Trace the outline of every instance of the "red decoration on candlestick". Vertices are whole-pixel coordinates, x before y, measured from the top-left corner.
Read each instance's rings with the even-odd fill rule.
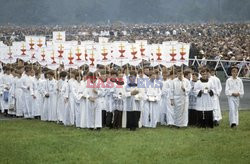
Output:
[[[85,61],[88,61],[87,57],[88,58],[87,50],[85,50],[85,55],[84,53],[85,59]]]
[[[69,57],[68,58],[70,62],[68,63],[71,64],[75,64],[71,61],[75,58],[72,56],[72,53],[70,49]]]
[[[42,52],[41,57],[42,55],[42,61],[45,61],[45,52],[43,48]]]
[[[64,46],[63,48],[62,44],[60,44],[58,52],[59,54],[58,58],[63,58],[62,54],[65,52],[63,50]]]
[[[22,45],[22,50],[21,48],[22,54],[20,55],[25,56],[26,55],[25,53],[26,51],[26,49],[23,43]]]
[[[52,62],[52,64],[56,64],[54,52],[53,50],[52,54],[52,58],[51,56]]]

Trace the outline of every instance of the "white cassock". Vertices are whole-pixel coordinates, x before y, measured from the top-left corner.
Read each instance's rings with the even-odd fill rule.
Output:
[[[196,110],[199,111],[213,111],[214,107],[213,103],[214,99],[212,95],[211,97],[208,92],[207,91],[211,90],[214,92],[213,82],[212,80],[208,80],[208,82],[201,82],[200,80],[196,82],[194,86],[194,93],[198,96],[199,92],[202,91],[204,91],[203,92],[201,96],[202,97],[197,97],[197,98],[196,103]],[[207,89],[205,89],[206,87]],[[206,91],[204,90],[208,90]]]
[[[124,126],[128,128],[128,127],[124,125],[127,125],[128,117],[127,112],[140,112],[140,115],[138,119],[138,123],[139,129],[142,125],[140,124],[143,124],[142,112],[144,108],[143,103],[145,102],[143,101],[145,98],[145,86],[141,86],[141,88],[140,88],[137,86],[133,86],[129,87],[128,84],[124,86],[125,88],[125,101],[124,108],[126,112],[125,111],[125,115],[123,112],[123,118],[122,127],[124,127]],[[136,90],[140,92],[136,95],[131,95],[131,91],[132,93],[135,89]],[[124,120],[125,119],[127,120]]]
[[[162,125],[174,125],[174,113],[173,106],[171,106],[170,96],[171,88],[171,84],[172,80],[166,80],[168,81],[163,81],[162,93],[161,100],[161,111],[160,120]]]
[[[100,111],[104,110],[109,112],[109,108],[108,110],[107,105],[108,99],[106,99],[107,91],[108,93],[109,88],[106,89],[106,82],[102,82],[99,80],[96,82],[97,86],[96,90],[97,92],[97,99],[96,101],[98,110],[102,110]]]
[[[8,114],[12,115],[16,115],[15,102],[16,104],[15,99],[16,82],[17,78],[12,76],[11,75],[11,80],[9,94],[9,98],[8,102],[9,106],[8,110]]]
[[[3,83],[3,74],[4,73],[0,72],[0,112],[4,112],[2,110],[2,97],[4,88]]]
[[[172,83],[171,90],[171,99],[175,100],[174,101],[174,121],[176,126],[181,127],[186,127],[188,123],[188,113],[189,99],[189,95],[188,97],[191,87],[190,82],[185,78],[181,81],[177,78],[175,78]],[[185,91],[182,90],[182,86],[184,87]]]
[[[44,99],[43,110],[41,116],[41,120],[50,121],[57,121],[57,115],[56,111],[57,103],[57,81],[54,79],[51,80],[47,79],[43,82],[43,95]],[[45,97],[46,94],[49,94],[49,97]]]
[[[42,104],[42,96],[39,91],[38,82],[39,84],[39,79],[34,78],[36,77],[31,77],[31,79],[32,83],[30,88],[32,101],[31,106],[32,104],[31,110],[32,108],[32,116],[40,116],[40,112]]]
[[[243,83],[241,79],[237,77],[236,79],[233,79],[231,76],[228,80],[227,78],[226,84],[225,93],[228,98],[229,110],[229,117],[230,125],[233,124],[239,125],[238,107],[239,109],[240,98],[242,98],[244,94],[244,88]],[[234,93],[239,93],[240,95],[240,97],[235,97],[231,95]]]
[[[32,115],[32,98],[30,88],[32,84],[32,80],[31,80],[30,76],[28,76],[25,74],[23,74],[21,78],[22,84],[23,94],[24,108],[23,113],[24,111],[24,118],[30,118],[34,117]]]
[[[77,81],[75,79],[71,78],[68,82],[69,88],[69,110],[68,110],[66,115],[67,119],[68,120],[66,125],[74,125],[75,123],[75,102],[77,90],[76,89],[77,85]]]
[[[222,89],[221,83],[219,78],[215,76],[211,76],[210,78],[212,81],[214,90],[214,94],[213,99],[214,97],[214,103],[213,101],[214,107],[213,114],[214,120],[219,121],[223,118],[222,117],[220,105],[219,97],[221,93]]]
[[[2,112],[4,112],[4,110],[8,110],[9,108],[9,92],[11,85],[11,75],[3,74],[2,79],[2,91],[1,106]]]
[[[146,91],[145,100],[144,109],[142,113],[142,125],[145,127],[149,127],[156,128],[157,124],[157,123],[159,120],[159,118],[161,110],[160,106],[161,96],[161,92],[160,85],[154,81],[149,80],[147,83],[146,87]]]
[[[78,80],[75,84],[74,88],[75,88],[74,90],[75,94],[74,92],[75,105],[74,110],[75,110],[74,114],[75,112],[75,123],[76,127],[81,127],[81,123],[82,115],[81,117],[82,112],[81,109],[82,111],[81,106],[81,97],[79,95],[83,93],[81,91],[79,94],[79,90],[82,86],[81,87],[81,82],[78,82]]]
[[[65,95],[64,97],[66,90],[67,84],[64,83],[67,83],[67,80],[62,80],[61,78],[58,82],[58,94],[57,109],[57,117],[59,118],[56,118],[60,121],[63,121],[64,120],[65,110],[64,111],[65,107]]]
[[[16,99],[16,116],[23,116],[23,112],[25,105],[23,97],[22,81],[21,78],[18,78],[16,81],[15,97]],[[41,109],[41,106],[40,107]]]
[[[115,91],[115,88],[116,84],[110,81],[106,82],[105,84],[107,88],[104,90],[103,90],[105,98],[105,101],[106,107],[105,107],[107,112],[113,112],[114,108],[113,110],[114,106],[113,108],[113,95]],[[103,95],[103,94],[99,96],[97,97],[102,97]]]
[[[101,128],[102,126],[102,111],[98,109],[100,109],[101,108],[97,108],[97,97],[98,97],[97,93],[94,92],[94,89],[98,90],[95,88],[89,87],[94,85],[96,85],[88,81],[86,82],[90,84],[86,87],[86,98],[90,98],[90,97],[95,99],[95,101],[93,102],[89,100],[87,102],[87,106],[88,108],[86,109],[88,121],[87,119],[87,128]]]
[[[88,114],[86,108],[87,110],[87,102],[88,100],[86,98],[86,81],[81,81],[79,87],[77,89],[77,96],[76,103],[79,104],[79,121],[80,122],[76,121],[76,126],[82,128],[87,128],[87,121],[88,117],[87,119]]]
[[[59,99],[62,104],[60,104],[60,105],[62,109],[59,110],[63,112],[63,117],[62,121],[64,125],[70,125],[70,118],[69,120],[70,113],[69,98],[69,85],[67,81],[66,80],[62,83],[62,87],[61,88],[59,97],[63,99]]]

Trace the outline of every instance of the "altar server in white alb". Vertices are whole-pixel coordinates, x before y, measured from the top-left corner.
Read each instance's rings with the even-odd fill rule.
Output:
[[[16,116],[19,117],[23,116],[23,112],[25,104],[24,105],[23,96],[22,82],[21,78],[22,72],[20,70],[16,70],[17,79],[16,82],[15,96],[16,100]],[[40,107],[41,109],[41,106]]]
[[[86,80],[84,76],[80,83],[79,88],[77,90],[78,92],[77,93],[78,97],[77,95],[77,101],[79,102],[80,116],[80,123],[79,127],[82,128],[87,128],[88,126],[87,122],[88,116],[87,110],[88,106],[87,107],[88,102],[86,90]]]
[[[214,125],[217,126],[219,125],[219,121],[223,118],[222,117],[221,111],[219,98],[222,90],[222,86],[219,78],[215,76],[216,71],[213,69],[210,70],[210,75],[209,79],[211,79],[213,84],[214,90],[214,97],[213,95],[214,100],[213,105],[214,103],[213,117],[214,117],[213,121],[214,119]]]
[[[43,109],[41,117],[42,120],[49,121],[56,121],[57,119],[56,111],[57,101],[57,82],[54,78],[54,72],[52,71],[48,71],[46,74],[46,79],[43,83],[43,94],[44,100]]]
[[[67,119],[66,123],[68,123],[65,125],[74,125],[75,123],[75,103],[77,91],[77,87],[78,83],[76,79],[76,76],[77,72],[75,71],[71,71],[70,74],[70,80],[68,81],[69,91],[69,109],[66,114]]]
[[[131,71],[128,79],[126,87],[126,91],[125,95],[126,95],[125,101],[126,107],[126,114],[127,118],[126,123],[127,125],[125,126],[131,130],[131,131],[135,131],[139,126],[139,121],[141,116],[143,97],[144,99],[144,92],[145,94],[144,88],[139,88],[137,85],[137,78],[136,80],[137,75],[136,72],[132,71]]]
[[[160,106],[161,94],[160,81],[156,80],[156,72],[152,72],[154,71],[150,72],[150,79],[146,81],[146,92],[145,99],[144,110],[142,113],[143,121],[142,123],[144,127],[149,127],[156,128],[157,122],[159,121],[160,111]]]
[[[244,88],[243,83],[241,79],[237,77],[239,69],[237,68],[239,67],[232,67],[231,70],[231,75],[232,75],[228,80],[227,78],[226,84],[225,93],[228,98],[229,110],[229,120],[231,128],[233,128],[239,125],[239,119],[238,110],[240,102],[240,98],[242,98],[244,94]]]
[[[214,107],[213,103],[214,99],[213,97],[214,95],[214,90],[213,81],[207,77],[210,75],[208,75],[209,69],[207,68],[202,68],[200,72],[202,76],[199,81],[195,83],[194,87],[194,91],[197,97],[196,107],[197,113],[197,123],[198,127],[207,128],[213,128],[213,111]]]
[[[58,93],[57,110],[57,118],[59,122],[63,122],[65,113],[66,105],[67,107],[66,103],[68,103],[68,86],[67,82],[68,83],[66,78],[67,76],[67,72],[63,71],[59,74],[60,78],[58,81],[57,89]]]
[[[174,124],[174,114],[173,107],[171,105],[170,97],[171,85],[171,81],[173,80],[166,78],[168,77],[168,73],[167,71],[163,71],[162,73],[163,79],[162,93],[161,100],[161,117],[160,115],[161,124],[164,125],[173,126]]]
[[[32,81],[30,77],[31,73],[31,69],[30,67],[26,67],[25,69],[25,73],[23,75],[21,79],[22,83],[23,95],[23,100],[25,104],[24,105],[24,118],[30,118],[34,117],[32,115],[32,98],[30,90],[32,85]]]
[[[86,88],[86,98],[88,99],[87,104],[88,108],[86,109],[87,111],[87,128],[89,128],[92,130],[96,129],[99,130],[101,129],[102,125],[102,113],[101,109],[97,107],[98,91],[96,87],[96,78],[95,74],[90,72],[88,75],[87,83]],[[101,95],[100,92],[99,95]]]
[[[175,126],[180,127],[187,127],[188,121],[188,114],[189,98],[189,94],[191,87],[190,83],[187,79],[183,77],[183,72],[179,69],[176,70],[177,76],[178,77],[174,79],[172,83],[171,90],[171,103],[174,107],[175,122]]]

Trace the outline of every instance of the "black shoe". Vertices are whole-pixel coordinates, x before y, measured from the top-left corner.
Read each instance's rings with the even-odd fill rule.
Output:
[[[214,126],[219,126],[219,122],[216,120],[213,122]]]
[[[100,131],[102,129],[100,128],[96,128],[96,131]]]
[[[232,125],[231,123],[231,128],[237,127],[236,126],[236,124],[234,122]]]
[[[131,130],[129,131],[136,131],[136,128],[134,127],[129,129]]]

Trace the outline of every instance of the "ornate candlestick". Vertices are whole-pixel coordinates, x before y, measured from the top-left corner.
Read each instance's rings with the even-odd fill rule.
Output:
[[[37,46],[40,48],[43,46],[42,42],[43,41],[39,38]]]
[[[71,61],[75,58],[72,56],[72,51],[70,49],[68,60],[69,58],[70,63],[69,61],[69,64],[75,64]]]
[[[184,56],[186,55],[185,49],[183,45],[182,44],[181,53],[180,51],[181,59],[179,60],[185,60]]]
[[[126,56],[123,55],[125,51],[124,48],[124,47],[121,43],[119,47],[120,47],[119,53],[120,52],[121,53],[120,58],[124,58]]]
[[[131,54],[133,55],[133,59],[132,57],[133,60],[138,58],[136,57],[137,51],[135,51],[136,49],[133,45],[131,49],[132,50]]]
[[[20,55],[25,56],[26,55],[25,53],[26,51],[26,49],[23,43],[21,48],[22,54]]]
[[[172,57],[171,61],[176,61],[175,57],[176,55],[175,51],[177,50],[175,49],[174,49],[173,45],[171,51],[170,56]]]
[[[158,60],[162,60],[161,57],[162,55],[160,47],[158,46],[156,55],[158,56],[157,59]]]
[[[76,54],[77,58],[76,60],[78,61],[81,61],[80,55],[81,57],[82,53],[80,51],[79,47],[78,46],[76,50],[77,52]]]
[[[103,61],[107,60],[107,57],[106,56],[108,55],[107,50],[104,46],[102,50],[102,51],[101,55],[102,53],[103,59],[102,58]]]
[[[58,58],[63,58],[62,54],[64,53],[63,47],[64,48],[62,45],[63,44],[60,44],[58,52],[59,54]]]
[[[51,56],[52,62],[52,64],[56,64],[54,50],[52,53],[52,58]]]

